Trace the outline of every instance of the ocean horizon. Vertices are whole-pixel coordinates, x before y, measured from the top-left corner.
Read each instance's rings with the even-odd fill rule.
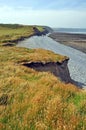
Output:
[[[86,28],[54,28],[52,29],[56,32],[68,33],[81,34],[86,34]]]

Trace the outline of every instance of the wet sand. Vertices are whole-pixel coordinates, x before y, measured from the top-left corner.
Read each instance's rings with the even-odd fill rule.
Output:
[[[79,34],[67,33],[63,33],[55,32],[49,35],[49,37],[50,37],[56,41],[62,44],[72,47],[85,53],[86,53],[86,34]]]

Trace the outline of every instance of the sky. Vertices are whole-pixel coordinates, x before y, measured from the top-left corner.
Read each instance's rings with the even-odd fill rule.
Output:
[[[16,23],[20,24],[35,25],[44,25],[52,27],[56,27],[73,28],[86,28],[86,0],[0,0],[0,23]]]

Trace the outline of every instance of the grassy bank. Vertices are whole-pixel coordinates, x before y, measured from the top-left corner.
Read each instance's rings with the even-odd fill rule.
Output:
[[[21,65],[22,62],[39,61],[45,62],[54,61],[59,61],[59,62],[63,61],[66,57],[52,53],[53,52],[36,49],[29,49],[14,47],[6,47],[0,46],[0,130],[85,130],[86,128],[86,92],[79,89],[75,86],[71,84],[66,84],[62,82],[52,74],[49,72],[38,72],[30,68],[24,67],[26,66]]]
[[[10,42],[14,41],[12,42],[19,40],[19,39],[28,37],[35,34],[33,27],[34,26],[23,25],[13,24],[15,25],[7,24],[0,24],[0,43],[5,43]],[[41,26],[36,26],[37,29],[41,32],[44,30]]]

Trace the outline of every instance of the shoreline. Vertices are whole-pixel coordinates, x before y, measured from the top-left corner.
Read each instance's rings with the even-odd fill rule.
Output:
[[[20,37],[13,40],[12,39],[7,41],[8,42],[4,42],[0,44],[2,46],[17,46],[15,45],[19,43],[17,42],[24,41],[26,39],[27,39],[34,36],[38,36],[47,35],[45,34],[49,33],[47,29],[45,27],[43,31],[38,30],[35,26],[34,28],[33,26],[34,32],[26,36],[22,35],[24,36],[20,36]]]
[[[64,33],[60,32],[62,33],[58,32],[54,32],[50,34],[49,37],[56,41],[57,42],[58,42],[67,46],[69,46],[73,48],[81,51],[86,54],[86,34],[80,34],[68,33]]]

